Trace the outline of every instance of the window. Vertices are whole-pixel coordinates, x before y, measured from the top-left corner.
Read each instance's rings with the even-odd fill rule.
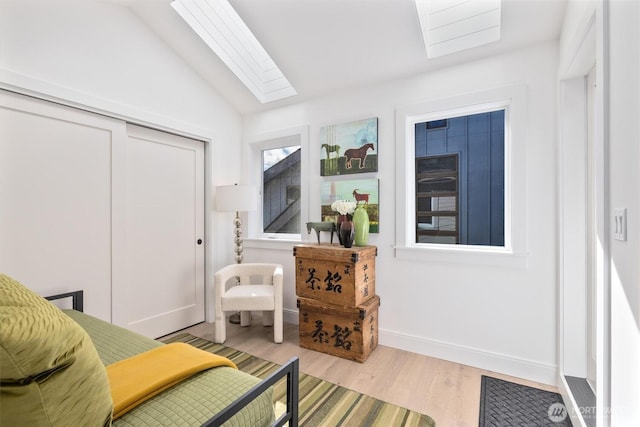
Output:
[[[513,85],[400,107],[396,111],[396,256],[402,259],[461,262],[511,266],[526,266],[527,211],[526,206],[526,85]]]
[[[504,173],[505,109],[500,109],[455,117],[449,117],[415,124],[415,222],[416,230],[415,243],[429,243],[493,246],[504,247]]]
[[[262,151],[263,178],[262,183],[263,216],[262,227],[264,233],[293,234],[300,233],[300,222],[301,206],[300,201],[301,165],[301,146],[291,146],[266,149]]]
[[[248,237],[244,246],[279,249],[291,246],[285,246],[286,241],[302,239],[303,219],[308,217],[308,195],[301,189],[308,188],[308,176],[302,176],[301,171],[309,168],[305,155],[308,142],[308,126],[302,126],[255,136],[245,140],[248,148],[245,166],[249,182],[259,188],[262,202],[256,211],[248,213]]]

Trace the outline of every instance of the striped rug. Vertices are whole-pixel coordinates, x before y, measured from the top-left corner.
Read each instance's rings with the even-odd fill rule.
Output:
[[[374,398],[300,372],[299,384],[299,425],[307,427],[323,426],[332,427],[342,426],[391,427],[399,426],[414,427],[432,427],[436,424],[430,417]],[[179,334],[163,342],[183,342],[188,343],[198,348],[229,358],[237,365],[240,370],[260,378],[264,378],[277,369],[278,365],[234,349],[186,334]],[[278,384],[274,390],[274,397],[276,401],[276,412],[286,405],[285,384]]]

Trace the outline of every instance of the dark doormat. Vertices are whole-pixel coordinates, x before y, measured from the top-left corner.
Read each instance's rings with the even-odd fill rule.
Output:
[[[513,426],[522,427],[539,427],[543,426],[556,427],[571,427],[572,425],[560,394],[538,389],[483,375],[481,385],[480,414],[479,427],[509,427]]]

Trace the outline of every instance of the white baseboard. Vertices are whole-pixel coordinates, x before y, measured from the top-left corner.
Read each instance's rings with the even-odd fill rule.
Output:
[[[379,330],[379,344],[399,349],[429,356],[482,369],[555,386],[557,381],[557,366],[497,353],[420,337],[384,330]]]
[[[380,329],[379,334],[379,344],[382,345],[474,367],[550,385],[557,386],[558,374],[557,366],[488,351],[399,333]],[[284,309],[283,317],[285,322],[293,324],[299,324],[298,310]]]

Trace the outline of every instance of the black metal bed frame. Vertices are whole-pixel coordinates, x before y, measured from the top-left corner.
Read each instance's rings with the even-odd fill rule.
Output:
[[[72,309],[83,313],[83,290],[76,291],[70,292],[45,297],[49,301],[67,298],[72,298]]]
[[[288,423],[289,427],[298,427],[298,407],[299,361],[297,357],[294,357],[267,378],[252,388],[232,403],[202,425],[202,427],[216,427],[220,426],[261,394],[274,385],[281,379],[286,376],[287,388],[287,411],[271,425],[279,427]]]
[[[289,427],[298,427],[299,374],[299,361],[296,356],[282,366],[275,372],[252,388],[203,424],[202,427],[216,427],[220,426],[231,418],[246,406],[253,400],[273,386],[282,379],[286,377],[287,393],[286,412],[275,421],[271,426],[276,427],[284,426],[287,422]],[[83,291],[79,290],[45,297],[49,301],[67,298],[72,298],[72,308],[77,311],[83,312]]]

